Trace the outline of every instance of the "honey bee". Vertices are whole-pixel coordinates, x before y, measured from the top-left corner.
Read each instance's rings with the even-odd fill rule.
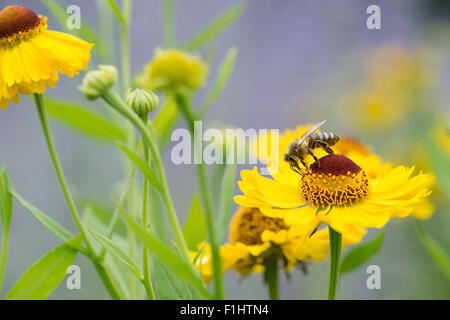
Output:
[[[303,174],[303,170],[299,167],[298,160],[302,163],[305,168],[309,168],[304,158],[310,154],[317,163],[318,159],[311,150],[318,148],[323,148],[329,155],[334,153],[330,147],[336,144],[341,139],[336,134],[329,132],[316,132],[319,128],[325,124],[327,120],[325,120],[309,128],[300,138],[297,138],[289,144],[288,150],[284,157],[284,160],[289,163],[292,170],[300,174]]]

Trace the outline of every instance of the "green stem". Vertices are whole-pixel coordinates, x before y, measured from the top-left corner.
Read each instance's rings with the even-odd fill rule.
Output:
[[[9,227],[4,227],[2,231],[2,237],[0,259],[0,297],[1,299],[1,295],[4,278],[6,270],[7,259],[8,257],[9,237]]]
[[[134,124],[141,133],[144,143],[147,144],[154,159],[162,187],[162,199],[167,211],[169,219],[174,235],[175,240],[178,245],[183,258],[187,261],[190,261],[188,249],[175,211],[170,194],[160,153],[155,139],[153,135],[151,135],[148,129],[140,118],[128,107],[124,103],[117,94],[111,91],[104,92],[103,98],[108,104]]]
[[[155,296],[152,284],[150,266],[148,250],[145,246],[142,246],[143,268],[144,280],[144,284],[147,294],[147,295],[150,300],[155,300]],[[143,181],[142,204],[142,221],[144,228],[148,229],[148,208],[149,186],[149,181],[144,178]],[[145,160],[148,164],[150,159],[149,155],[149,151],[147,146],[144,142],[144,153]],[[141,117],[142,121],[147,125],[148,119],[148,115]]]
[[[95,261],[96,257],[92,244],[87,236],[87,233],[70,192],[55,148],[48,122],[47,114],[44,106],[43,99],[41,94],[34,94],[34,98],[41,123],[44,135],[53,164],[58,179],[67,204],[74,221],[78,229],[83,235],[86,245],[91,253],[94,264],[105,285],[105,286],[113,299],[119,299],[124,296],[113,283],[103,265]]]
[[[220,254],[214,229],[214,214],[211,190],[208,180],[205,166],[202,161],[200,164],[196,164],[197,171],[205,212],[209,242],[210,240],[213,266],[213,275],[215,294],[215,298],[219,300],[224,299],[224,292],[222,271]],[[192,135],[194,135],[194,123],[195,119],[193,115],[192,110],[185,96],[177,95],[176,98],[177,103],[188,124],[189,129]],[[199,145],[198,147],[194,142],[194,153],[202,152]]]
[[[329,226],[330,250],[330,270],[329,285],[328,300],[335,300],[336,293],[338,285],[339,274],[340,264],[340,259],[342,244],[342,235],[330,227]]]
[[[276,259],[275,261],[267,264],[266,267],[265,272],[265,276],[268,286],[269,292],[269,296],[271,300],[278,300],[279,298],[278,274],[278,264]]]
[[[124,0],[123,3],[122,13],[125,20],[120,26],[121,51],[121,65],[123,81],[123,91],[126,95],[127,90],[132,87],[131,86],[130,49],[130,36],[129,38],[130,30],[130,21],[132,9],[132,0]]]
[[[175,18],[175,0],[163,0],[164,8],[164,46],[167,48],[171,48],[176,47],[175,26],[176,19]]]

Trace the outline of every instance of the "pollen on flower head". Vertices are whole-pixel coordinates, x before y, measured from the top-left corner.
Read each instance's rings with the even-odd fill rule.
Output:
[[[350,159],[342,155],[331,154],[324,157],[311,165],[309,170],[303,175],[300,185],[300,191],[307,201],[315,205],[325,206],[332,205],[341,206],[350,205],[363,199],[368,195],[369,189],[368,179],[364,170]]]
[[[41,29],[46,27],[46,18],[38,15],[29,9],[21,6],[9,6],[0,11],[0,46],[10,45],[14,45],[23,38],[32,36],[40,31]]]
[[[233,245],[238,242],[248,245],[257,245],[263,243],[261,236],[264,231],[267,230],[275,232],[282,230],[287,229],[283,219],[269,217],[262,214],[258,208],[240,208],[232,219],[230,229],[230,241]]]

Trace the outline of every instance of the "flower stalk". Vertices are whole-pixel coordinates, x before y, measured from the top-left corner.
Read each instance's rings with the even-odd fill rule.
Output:
[[[34,98],[46,142],[53,165],[67,204],[71,214],[78,229],[82,234],[85,242],[91,254],[92,260],[96,269],[109,293],[113,299],[121,299],[123,295],[118,288],[102,264],[98,262],[92,244],[87,236],[87,233],[68,187],[54,144],[52,135],[49,127],[47,115],[43,101],[43,98],[41,94],[34,94]]]
[[[222,271],[221,260],[219,252],[219,249],[214,231],[214,225],[213,206],[212,197],[205,167],[203,163],[201,163],[196,165],[200,186],[205,211],[206,221],[209,239],[211,246],[213,269],[213,277],[215,293],[215,298],[219,300],[224,299],[224,293]],[[188,125],[191,134],[194,134],[194,121],[196,120],[194,116],[190,105],[185,96],[181,94],[177,94],[175,98],[178,105]],[[194,150],[195,153],[202,151],[200,150]]]
[[[341,233],[337,232],[333,228],[329,227],[330,249],[330,268],[329,285],[328,300],[335,300],[338,284],[340,264],[340,260],[342,244],[342,237]]]
[[[275,261],[271,262],[266,265],[265,274],[265,278],[267,282],[269,291],[269,296],[271,300],[278,300],[279,298],[279,294],[278,273],[278,264],[276,258]]]

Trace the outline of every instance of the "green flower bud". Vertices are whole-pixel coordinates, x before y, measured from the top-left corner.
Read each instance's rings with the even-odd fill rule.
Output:
[[[159,99],[157,95],[151,91],[147,91],[142,89],[136,89],[133,91],[129,90],[126,101],[127,105],[134,110],[134,112],[140,116],[144,116],[156,109],[159,103]]]
[[[114,66],[108,65],[99,65],[97,70],[89,71],[85,76],[82,82],[82,85],[77,88],[84,94],[86,98],[90,100],[94,100],[101,96],[104,92],[114,85],[117,80],[118,76],[118,71]]]

